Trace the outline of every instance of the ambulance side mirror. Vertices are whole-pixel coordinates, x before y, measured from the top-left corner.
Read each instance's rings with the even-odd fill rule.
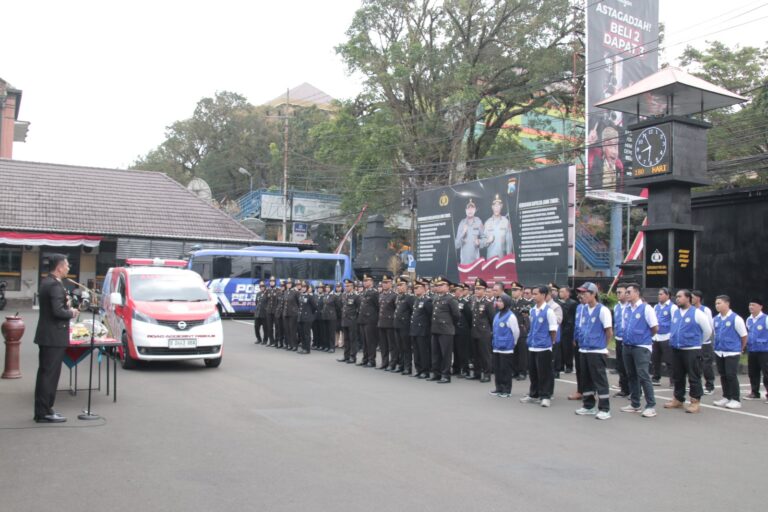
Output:
[[[113,308],[116,306],[123,306],[121,294],[118,292],[112,292],[109,297],[110,297],[110,304]]]

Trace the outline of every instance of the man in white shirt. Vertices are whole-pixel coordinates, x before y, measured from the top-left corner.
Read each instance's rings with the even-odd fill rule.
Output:
[[[530,310],[530,329],[528,335],[529,367],[530,386],[528,395],[521,399],[521,403],[537,403],[544,407],[550,407],[554,384],[552,353],[557,334],[558,324],[554,313],[547,303],[548,287],[542,286],[533,289],[533,296],[536,306]]]
[[[692,293],[686,289],[677,291],[676,300],[678,308],[673,315],[670,337],[670,345],[672,353],[672,378],[674,385],[674,396],[673,400],[665,404],[663,408],[672,409],[685,408],[686,413],[700,413],[700,400],[703,393],[701,381],[701,349],[703,340],[711,337],[712,332],[709,320],[704,312],[692,306]],[[690,389],[690,405],[684,406],[687,376]]]
[[[741,409],[738,369],[740,357],[746,347],[748,333],[744,320],[730,309],[730,298],[726,295],[719,295],[716,299],[715,307],[719,314],[714,319],[714,348],[718,372],[721,378],[721,385],[723,393],[723,398],[714,402],[714,405],[731,409]]]
[[[658,303],[653,307],[659,324],[658,331],[654,337],[652,349],[652,358],[653,372],[652,381],[654,386],[659,386],[662,373],[662,362],[666,366],[668,371],[670,371],[670,388],[674,385],[671,373],[672,360],[669,343],[672,319],[678,307],[670,300],[670,293],[667,287],[662,287],[658,293]]]
[[[580,341],[579,345],[580,369],[582,373],[582,386],[583,406],[574,412],[578,415],[594,415],[599,420],[605,420],[610,418],[610,393],[606,369],[608,349],[608,341],[612,336],[612,319],[610,310],[597,302],[598,288],[594,283],[587,282],[577,289],[583,300],[583,304],[579,320]]]
[[[768,315],[763,314],[763,300],[759,298],[752,298],[748,304],[750,315],[746,321],[748,333],[747,347],[748,355],[748,373],[750,384],[751,392],[744,398],[748,400],[758,400],[761,398],[760,391],[760,380],[762,375],[764,385],[768,388]]]
[[[715,382],[714,363],[714,356],[713,339],[711,335],[710,338],[703,341],[702,346],[702,374],[704,381],[704,395],[710,395],[714,393]],[[713,315],[711,309],[703,304],[703,293],[699,290],[692,290],[691,292],[693,297],[692,306],[702,311],[708,318],[712,332],[714,332],[713,319]]]
[[[622,412],[641,413],[642,417],[651,418],[657,415],[655,408],[655,396],[649,370],[653,338],[658,331],[658,322],[654,309],[641,300],[641,289],[638,283],[628,283],[627,288],[628,303],[627,308],[623,342],[623,354],[630,390],[630,404],[622,408]],[[646,404],[645,410],[640,407],[641,392],[645,394]]]

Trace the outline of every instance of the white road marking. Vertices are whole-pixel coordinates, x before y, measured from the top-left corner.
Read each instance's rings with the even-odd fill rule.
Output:
[[[763,415],[747,412],[740,410],[728,409],[723,407],[719,407],[702,403],[699,405],[704,408],[712,409],[723,412],[730,413],[752,417],[761,419],[768,420],[768,415]],[[576,382],[565,379],[554,379],[557,381],[571,384],[576,385]],[[674,398],[659,395],[655,393],[655,397],[658,398],[669,401],[670,401]]]

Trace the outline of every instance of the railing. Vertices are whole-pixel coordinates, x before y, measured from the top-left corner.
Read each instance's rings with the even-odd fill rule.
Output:
[[[609,250],[606,244],[595,237],[589,228],[581,222],[577,222],[576,227],[576,249],[581,255],[585,262],[594,270],[599,270],[606,271],[610,266],[610,257]]]

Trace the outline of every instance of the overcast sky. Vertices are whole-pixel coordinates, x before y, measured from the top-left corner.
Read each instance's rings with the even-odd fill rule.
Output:
[[[134,0],[130,2],[85,1],[26,1],[5,2],[2,13],[4,50],[0,65],[0,77],[23,91],[20,119],[32,122],[26,143],[14,145],[14,159],[105,167],[125,167],[163,141],[166,125],[191,116],[197,100],[223,90],[242,93],[254,104],[263,103],[306,81],[336,98],[351,98],[361,89],[360,80],[348,76],[333,47],[345,40],[345,32],[360,1],[356,0],[206,1]],[[660,0],[660,21],[666,24],[668,50],[663,60],[672,62],[686,44],[702,47],[706,40],[720,40],[730,44],[765,46],[767,38],[768,2],[751,0]]]

